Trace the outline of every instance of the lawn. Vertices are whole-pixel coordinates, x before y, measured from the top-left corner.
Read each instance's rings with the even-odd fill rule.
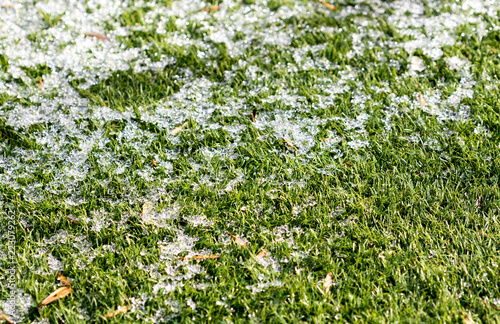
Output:
[[[0,6],[0,228],[0,318],[10,323],[344,323],[500,323],[500,2],[493,0],[345,0],[328,3],[309,0],[189,0],[4,0]]]

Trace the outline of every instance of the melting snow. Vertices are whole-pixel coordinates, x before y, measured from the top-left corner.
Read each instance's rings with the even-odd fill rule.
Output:
[[[443,58],[445,47],[457,45],[464,36],[458,34],[461,27],[474,26],[472,31],[480,40],[500,26],[491,26],[488,17],[498,18],[499,2],[492,0],[465,0],[461,3],[430,1],[426,4],[436,14],[428,15],[422,2],[406,0],[389,2],[369,0],[369,8],[361,3],[341,6],[340,10],[330,13],[333,19],[355,16],[357,31],[350,35],[347,59],[353,62],[379,47],[376,64],[398,70],[406,66],[409,72],[400,78],[428,75],[431,65],[444,60],[451,71],[461,78],[459,83],[443,85],[420,93],[426,104],[420,104],[418,93],[398,96],[392,92],[395,85],[382,80],[380,86],[366,89],[363,76],[367,68],[329,61],[327,43],[297,46],[295,41],[312,33],[322,33],[328,38],[346,32],[343,28],[286,25],[285,20],[294,17],[312,17],[317,10],[327,10],[311,2],[293,2],[272,12],[263,0],[247,7],[235,1],[222,1],[217,12],[210,14],[200,10],[207,4],[202,1],[173,1],[170,7],[152,1],[56,0],[39,1],[19,0],[0,7],[0,54],[8,60],[8,66],[0,66],[0,93],[20,100],[3,104],[0,117],[8,125],[37,145],[19,146],[0,158],[0,184],[24,193],[24,198],[34,203],[57,198],[68,207],[88,206],[88,198],[81,183],[92,178],[109,196],[99,202],[111,207],[124,201],[141,206],[147,200],[154,207],[138,217],[148,229],[170,228],[173,235],[158,242],[159,258],[166,271],[161,272],[156,264],[136,265],[156,280],[153,290],[154,296],[182,288],[188,280],[200,289],[207,288],[206,283],[193,281],[205,271],[202,266],[181,261],[178,257],[213,253],[195,248],[196,239],[172,224],[181,218],[193,227],[210,227],[213,221],[198,212],[181,213],[181,204],[174,203],[157,211],[168,184],[183,179],[174,173],[174,164],[185,154],[176,148],[183,143],[201,145],[196,159],[189,158],[189,177],[196,175],[198,182],[192,184],[194,189],[217,187],[217,194],[229,194],[247,179],[245,174],[213,174],[209,165],[214,158],[237,159],[249,126],[238,118],[248,118],[259,96],[259,111],[252,126],[267,135],[260,138],[275,141],[281,137],[289,141],[299,150],[282,153],[306,161],[323,152],[332,152],[336,158],[352,154],[360,154],[371,145],[367,127],[374,108],[381,107],[385,134],[394,131],[393,118],[411,110],[434,117],[439,121],[474,122],[476,134],[487,135],[489,131],[481,122],[471,119],[470,107],[462,102],[473,97],[476,82],[471,61],[456,56]],[[100,83],[117,71],[161,71],[176,64],[176,57],[164,55],[150,56],[156,45],[147,42],[139,47],[125,46],[125,40],[135,32],[155,32],[167,43],[185,50],[194,45],[198,50],[198,58],[209,66],[216,67],[220,44],[225,44],[227,55],[239,62],[224,72],[224,80],[216,82],[184,68],[175,77],[181,86],[177,92],[147,107],[139,107],[140,118],[130,109],[120,112],[111,107],[93,106],[77,92]],[[48,252],[59,245],[72,245],[79,268],[86,268],[97,256],[116,250],[113,245],[100,249],[85,236],[61,231],[38,242],[38,258],[46,254],[46,265],[38,274],[62,270],[67,261],[56,258]],[[125,232],[130,214],[120,215],[121,220],[114,220],[111,210],[99,207],[89,207],[88,214],[72,217],[98,234],[112,225]],[[22,321],[33,301],[20,289],[15,293],[21,304],[11,309],[3,308],[15,321]],[[147,7],[143,25],[122,26],[118,18],[127,10]],[[316,71],[328,76],[315,79],[307,95],[289,81],[303,73],[314,75]],[[167,300],[155,317],[166,319],[167,310],[177,314],[184,304],[195,310],[195,301]],[[294,235],[301,229],[290,229],[285,225],[272,231],[275,242],[284,242],[295,248]],[[144,123],[166,131],[167,140],[175,147],[153,152],[151,148],[159,138],[158,134],[149,130]],[[246,288],[255,293],[283,284],[278,279],[265,277]],[[145,160],[153,156],[157,166],[146,165],[138,169],[121,153],[132,151]],[[120,193],[110,185],[110,180],[98,178],[96,166],[123,180]],[[378,30],[380,16],[406,41],[396,41]],[[206,146],[208,132],[224,133],[229,145]],[[322,117],[316,115],[322,111],[337,111],[339,97],[351,99],[349,110]],[[44,65],[49,69],[40,87],[27,71]],[[138,319],[150,296],[141,295],[131,299]],[[273,46],[293,59],[288,62],[274,62],[269,54]],[[321,142],[318,136],[329,122],[341,123],[343,135],[329,128]],[[262,266],[279,272],[279,260],[270,257],[260,260]],[[118,122],[124,125],[111,142],[107,126]],[[189,120],[193,126],[173,136],[169,131]],[[240,74],[245,76],[241,90],[236,94],[231,87]],[[148,184],[147,194],[138,190],[133,182],[136,177]],[[303,182],[280,183],[271,177],[257,181],[299,187]],[[430,138],[423,144],[438,150],[442,149],[437,140]],[[189,27],[198,23],[200,36],[193,38]],[[396,60],[391,55],[404,52],[408,62]],[[231,123],[217,121],[216,115],[239,120]],[[404,137],[411,142],[419,140],[419,133]],[[214,100],[216,92],[224,94],[224,103]],[[305,206],[296,206],[292,212],[297,217]],[[158,168],[167,174],[161,179],[155,174]],[[444,86],[455,89],[445,96]],[[88,36],[92,34],[106,35],[104,39]],[[21,186],[19,180],[29,180],[29,185]],[[72,81],[82,81],[75,90]],[[378,95],[388,99],[383,105],[380,100]],[[295,251],[298,256],[308,254],[303,251]]]

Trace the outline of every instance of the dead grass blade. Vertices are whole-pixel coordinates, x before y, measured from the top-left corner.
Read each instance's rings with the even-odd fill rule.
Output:
[[[69,287],[65,286],[57,289],[52,293],[47,296],[38,306],[39,310],[42,307],[47,305],[55,301],[63,298],[70,294],[73,290],[72,288],[67,288]]]
[[[216,5],[211,5],[213,6],[208,6],[200,10],[203,11],[211,13],[218,11],[220,8],[220,6]]]
[[[256,259],[261,259],[269,255],[271,253],[266,249],[264,249],[256,255]]]
[[[253,123],[255,123],[255,116],[253,112],[252,112],[250,116]]]
[[[324,289],[325,294],[328,294],[332,285],[333,285],[332,274],[330,271],[326,276],[323,283]]]
[[[480,195],[476,201],[475,204],[475,206],[480,207],[481,207],[482,203],[482,195]]]
[[[232,233],[228,232],[227,232],[233,239],[235,243],[237,243],[240,247],[244,247],[248,245],[248,242],[247,242],[239,237],[240,236],[233,235]]]
[[[283,137],[282,138],[289,147],[293,149],[298,151],[298,148],[289,140]]]
[[[72,286],[73,284],[63,275],[59,272],[57,272],[57,276],[60,281],[65,285],[68,286]]]
[[[322,0],[318,1],[322,4],[328,9],[332,11],[334,11],[338,8],[336,6],[327,2],[321,1]]]
[[[475,323],[468,315],[463,312],[462,313],[464,317],[463,318],[463,323],[466,324],[475,324]]]
[[[187,126],[188,122],[185,122],[185,123],[173,129],[170,133],[172,135],[174,135],[178,133],[186,126]]]
[[[10,324],[14,324],[14,322],[8,318],[9,317],[0,310],[0,319],[2,319],[6,322]]]
[[[498,307],[495,305],[491,303],[485,301],[481,299],[477,299],[486,306],[489,306],[496,310],[496,311],[500,311],[500,307]]]
[[[128,310],[129,309],[128,306],[118,306],[118,307],[115,311],[111,311],[111,312],[104,316],[104,318],[110,318],[115,316],[121,313],[126,313]]]
[[[419,92],[419,95],[418,99],[419,103],[422,108],[425,108],[426,104],[426,102],[421,92]]]
[[[67,216],[67,219],[74,224],[79,225],[79,222],[75,219],[69,216]]]
[[[142,209],[141,216],[145,216],[149,214],[151,211],[153,207],[152,206],[149,202],[145,202],[143,205]]]
[[[44,79],[40,78],[38,84],[39,85],[37,85],[39,90],[43,89],[43,80]]]
[[[220,255],[199,255],[195,256],[183,257],[178,258],[181,260],[192,260],[190,259],[197,260],[216,259],[220,258]]]
[[[111,41],[109,40],[111,39],[106,36],[102,34],[96,33],[85,33],[86,36],[90,37],[94,37],[100,40],[109,41]]]

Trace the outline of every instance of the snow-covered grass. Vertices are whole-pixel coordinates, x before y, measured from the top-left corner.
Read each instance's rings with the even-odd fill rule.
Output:
[[[500,65],[500,4],[497,0],[427,1],[348,0],[335,2],[336,9],[317,1],[263,0],[226,1],[0,0],[0,219],[4,225],[0,234],[0,308],[11,321],[28,323],[139,322],[459,322],[466,319],[486,323],[500,321],[500,105],[498,100]],[[73,283],[71,294],[37,310],[38,303],[63,284],[56,278],[59,271]],[[123,305],[128,311],[104,318]]]

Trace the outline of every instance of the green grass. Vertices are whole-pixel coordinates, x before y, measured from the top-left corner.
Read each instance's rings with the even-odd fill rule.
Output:
[[[91,86],[88,90],[78,89],[80,94],[90,99],[91,102],[96,105],[114,107],[118,110],[125,110],[130,107],[136,107],[150,105],[167,96],[171,95],[179,89],[179,84],[173,78],[176,70],[168,69],[159,73],[154,73],[149,71],[140,73],[120,72],[114,74],[98,85]],[[72,82],[76,87],[79,82]]]
[[[317,3],[284,1],[243,1],[227,11],[227,18],[211,13],[187,27],[176,25],[177,16],[170,16],[161,33],[155,26],[166,14],[150,17],[153,8],[132,3],[123,12],[100,23],[113,41],[96,41],[95,52],[119,42],[121,51],[142,48],[137,60],[147,58],[149,63],[174,58],[161,69],[137,71],[132,60],[129,69],[103,67],[103,77],[98,82],[92,66],[86,75],[50,61],[28,67],[0,52],[0,78],[15,89],[0,93],[0,172],[1,220],[11,211],[16,214],[16,284],[30,304],[22,315],[24,324],[47,319],[50,323],[223,322],[318,323],[345,322],[377,323],[412,322],[461,323],[467,318],[479,323],[500,323],[500,107],[498,102],[499,32],[494,30],[481,38],[474,34],[478,26],[465,21],[452,31],[456,37],[454,45],[440,45],[443,55],[434,61],[422,47],[411,53],[393,44],[414,41],[390,20],[396,16],[392,1],[383,8],[373,2],[337,2],[338,11],[330,12]],[[286,7],[306,6],[304,10],[284,19],[256,21],[234,33],[235,47],[215,42],[209,35],[245,18],[228,18],[241,12],[278,13]],[[65,30],[65,16],[40,12],[40,33],[30,43],[43,49],[45,30]],[[36,305],[62,284],[56,279],[58,270],[73,282],[73,293],[38,310]],[[434,7],[425,2],[420,18],[432,19],[453,10],[445,0]],[[287,46],[268,42],[272,35],[255,35],[272,27],[293,37]],[[0,257],[0,301],[13,294],[5,284],[7,263]],[[67,87],[36,89],[38,80],[56,75]],[[423,59],[427,68],[417,76],[409,74],[412,55]],[[469,61],[471,73],[453,69],[448,61],[453,56]],[[219,259],[180,261],[182,256],[217,254]],[[125,304],[131,309],[107,320],[103,316]],[[500,19],[478,14],[487,27],[500,25]],[[245,238],[249,244],[243,247],[233,242],[228,232]],[[334,285],[324,294],[323,281],[330,272]],[[312,65],[302,70],[295,51],[305,49],[300,57]],[[184,46],[171,43],[180,35],[193,42]],[[26,76],[14,77],[11,66],[18,66]],[[353,42],[353,33],[367,33],[359,43]],[[98,9],[86,4],[87,14],[98,14]],[[155,8],[169,8],[175,5],[166,0]],[[263,248],[271,253],[263,259],[256,258]],[[134,26],[121,34],[115,37],[112,31]],[[350,55],[360,44],[364,45],[357,55]],[[73,41],[60,47],[79,45]],[[184,124],[178,134],[171,131]],[[1,247],[8,247],[4,235]]]

